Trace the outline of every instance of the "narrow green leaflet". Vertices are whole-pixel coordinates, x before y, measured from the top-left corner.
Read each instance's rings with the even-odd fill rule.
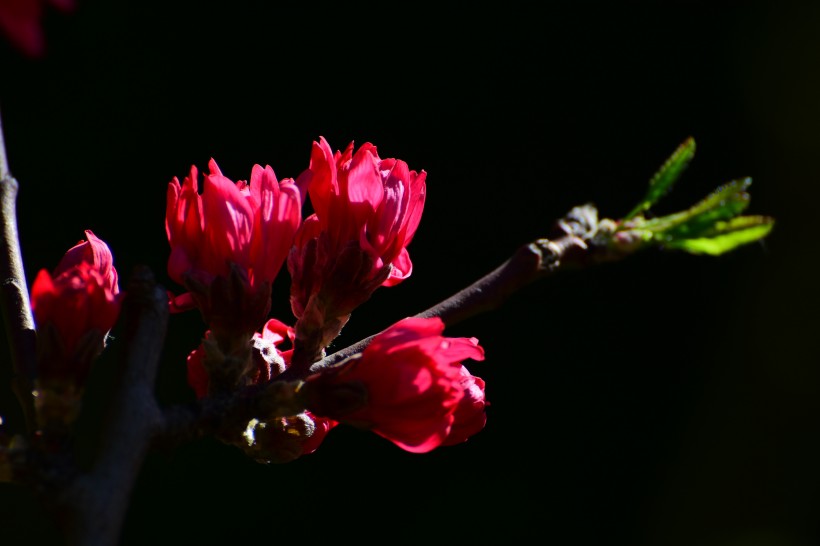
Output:
[[[750,200],[750,196],[747,191],[752,182],[751,177],[732,181],[718,188],[695,205],[684,211],[646,221],[642,227],[651,231],[661,238],[675,239],[694,236],[710,228],[717,222],[735,217],[746,209]]]
[[[741,216],[728,221],[717,222],[709,234],[695,238],[673,240],[665,244],[666,247],[685,251],[694,254],[706,254],[716,256],[732,250],[739,246],[757,241],[767,236],[774,225],[774,220],[768,217],[760,216]]]
[[[646,211],[669,191],[693,158],[696,146],[693,138],[689,137],[682,143],[655,174],[650,181],[647,193],[635,208],[622,219],[626,221]]]

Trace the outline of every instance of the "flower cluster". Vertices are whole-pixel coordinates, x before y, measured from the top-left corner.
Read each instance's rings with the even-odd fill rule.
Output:
[[[426,195],[426,172],[412,170],[399,158],[382,159],[373,143],[334,152],[323,137],[313,144],[308,167],[295,178],[278,179],[270,166],[253,165],[249,180],[233,181],[224,175],[212,158],[200,189],[199,171],[193,165],[181,182],[175,176],[168,185],[165,227],[170,247],[168,275],[186,290],[178,294],[168,291],[170,311],[178,313],[196,309],[204,321],[203,337],[187,358],[188,383],[203,404],[243,399],[244,413],[215,425],[217,438],[241,448],[254,459],[267,462],[286,462],[316,451],[328,432],[341,424],[367,429],[416,454],[465,441],[483,428],[486,421],[485,383],[466,369],[464,360],[482,361],[485,353],[476,339],[443,337],[444,323],[438,318],[405,318],[374,337],[361,353],[334,365],[315,366],[357,307],[365,303],[378,288],[394,286],[410,277],[413,267],[407,248],[419,226]],[[49,385],[72,384],[79,393],[92,362],[100,352],[117,318],[122,299],[108,246],[88,230],[87,240],[70,249],[53,273],[41,270],[31,290],[40,350],[39,377]],[[284,268],[290,274],[290,303],[294,325],[270,317],[272,286]],[[313,211],[303,220],[302,209],[309,201]]]
[[[275,383],[295,385],[289,393],[300,401],[300,412],[258,412],[241,428],[222,436],[260,460],[283,461],[314,451],[328,432],[340,423],[368,429],[410,452],[423,452],[464,441],[483,428],[486,421],[484,382],[467,371],[464,360],[483,360],[483,350],[475,339],[443,337],[444,323],[439,319],[407,318],[379,333],[360,355],[334,366],[312,370],[311,366],[325,355],[325,348],[339,335],[354,309],[368,300],[377,288],[394,286],[411,276],[413,266],[407,248],[419,226],[426,195],[426,172],[411,170],[404,160],[381,157],[372,142],[334,152],[322,136],[313,146],[308,167],[296,177],[278,181],[271,167],[253,166],[250,182],[232,182],[221,173],[212,159],[201,195],[198,191],[196,166],[181,183],[175,178],[169,184],[166,225],[171,251],[168,266],[170,277],[187,288],[188,293],[170,297],[173,311],[198,308],[206,324],[207,333],[188,359],[188,380],[198,398],[226,396],[244,388],[250,393]],[[285,261],[290,278],[290,303],[295,322],[292,327],[268,316],[272,283]],[[302,207],[309,201],[313,212],[302,221]]]

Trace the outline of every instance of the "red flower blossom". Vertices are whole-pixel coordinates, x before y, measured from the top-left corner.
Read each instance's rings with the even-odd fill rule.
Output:
[[[368,297],[379,285],[392,286],[407,278],[412,273],[412,263],[406,248],[413,238],[422,214],[426,192],[426,172],[411,171],[405,161],[391,158],[381,160],[374,145],[368,142],[355,151],[352,141],[344,151],[333,154],[327,141],[322,137],[319,142],[314,142],[309,167],[296,181],[309,195],[315,213],[305,220],[295,239],[295,246],[288,258],[288,268],[293,278],[291,300],[295,316],[301,317],[311,297],[317,295],[329,309],[331,319],[348,313]]]
[[[45,52],[45,39],[43,35],[42,20],[45,11],[46,3],[65,12],[72,10],[74,6],[73,0],[0,0],[0,29],[14,46],[30,57],[41,57]]]
[[[207,281],[219,276],[228,277],[231,263],[242,267],[251,285],[273,281],[284,262],[292,244],[293,236],[301,220],[301,199],[298,189],[290,178],[278,182],[271,166],[254,165],[249,183],[243,181],[233,182],[224,176],[213,159],[209,162],[210,174],[205,176],[203,194],[198,194],[197,169],[193,166],[181,186],[176,177],[169,183],[166,216],[166,232],[172,249],[168,265],[170,277],[181,284],[185,284],[185,274],[194,274]]]
[[[318,373],[308,378],[308,384],[312,389],[311,406],[315,413],[326,414],[347,424],[368,428],[407,451],[418,453],[427,452],[441,445],[450,445],[464,440],[484,427],[484,381],[469,374],[462,364],[463,359],[484,360],[484,351],[475,338],[450,338],[441,336],[445,324],[438,318],[407,318],[395,324],[374,338],[358,358],[351,360],[337,368]],[[338,413],[323,403],[323,399],[331,399],[334,391],[355,385],[364,385],[367,394],[362,404]]]
[[[45,268],[39,272],[32,285],[31,302],[35,322],[38,328],[38,343],[44,356],[40,361],[40,376],[67,374],[82,382],[94,357],[102,350],[106,336],[116,321],[120,310],[122,296],[117,283],[117,276],[109,247],[88,229],[86,235],[88,239],[71,248],[65,255],[52,275]]]
[[[198,306],[213,330],[221,330],[223,326],[234,328],[249,336],[266,318],[270,303],[270,285],[280,270],[292,245],[293,237],[301,221],[301,197],[298,189],[291,179],[278,181],[271,167],[254,165],[249,184],[244,181],[232,182],[221,173],[215,161],[210,160],[210,174],[205,176],[203,194],[198,194],[197,169],[193,166],[181,185],[176,177],[169,184],[167,196],[166,231],[171,248],[168,266],[169,277],[187,287],[190,292],[172,299],[172,310],[179,311]],[[235,290],[238,282],[244,295],[238,299]]]

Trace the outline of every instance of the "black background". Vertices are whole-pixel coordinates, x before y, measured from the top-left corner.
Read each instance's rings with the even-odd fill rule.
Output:
[[[471,3],[424,9],[417,4],[306,6],[269,2],[80,2],[76,13],[47,15],[48,56],[27,60],[4,43],[0,48],[0,101],[11,171],[20,181],[19,228],[28,282],[91,229],[109,244],[124,283],[135,266],[146,263],[169,289],[178,290],[164,271],[169,250],[163,227],[167,182],[214,157],[228,178],[246,180],[254,163],[270,164],[280,178],[297,176],[308,164],[311,142],[325,135],[333,149],[371,141],[383,157],[397,157],[428,173],[428,198],[420,228],[409,248],[415,269],[410,280],[378,292],[353,315],[334,347],[340,348],[443,299],[499,265],[520,245],[547,234],[554,221],[573,206],[591,201],[608,217],[623,216],[642,195],[649,177],[682,140],[691,135],[698,143],[696,158],[674,191],[654,211],[667,213],[690,205],[722,182],[753,176],[751,214],[773,215],[778,222],[769,239],[718,258],[651,252],[582,272],[561,274],[524,289],[497,312],[457,325],[447,335],[479,337],[488,358],[469,367],[487,382],[489,424],[467,443],[421,455],[409,454],[373,434],[338,427],[317,452],[287,465],[257,465],[235,449],[207,440],[147,457],[124,528],[123,545],[318,542],[334,540],[364,544],[450,544],[811,545],[817,528],[819,391],[816,308],[817,128],[820,124],[820,8],[777,2],[580,2],[563,5]],[[157,392],[163,404],[192,399],[184,377],[184,356],[197,344],[204,325],[194,313],[172,317]],[[274,289],[273,315],[288,321],[287,272],[282,273]],[[36,516],[18,508],[14,525],[48,537]]]

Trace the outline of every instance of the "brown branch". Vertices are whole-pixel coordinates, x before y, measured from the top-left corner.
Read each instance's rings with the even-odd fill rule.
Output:
[[[573,235],[565,235],[555,240],[541,239],[519,248],[515,254],[494,270],[454,295],[415,315],[422,318],[440,317],[446,326],[452,326],[472,317],[497,309],[513,294],[528,285],[555,272],[567,263],[575,264],[586,247],[584,241]],[[326,367],[331,366],[364,350],[375,336],[374,335],[338,351],[313,364],[310,373],[315,373]],[[573,256],[572,262],[564,259],[569,256]]]
[[[10,361],[0,360],[0,367],[9,361],[9,368],[0,369],[0,378],[11,380],[13,390],[19,401],[28,434],[32,434],[35,428],[32,388],[35,370],[35,327],[30,306],[27,284],[23,267],[17,227],[16,202],[19,184],[11,175],[8,165],[2,128],[2,119],[0,122],[0,227],[2,231],[0,239],[0,281],[3,285],[0,289],[0,304],[11,355]],[[11,424],[16,429],[24,428]]]
[[[599,226],[597,209],[590,203],[572,209],[557,222],[556,230],[559,235],[554,239],[539,239],[521,247],[503,264],[471,285],[439,303],[415,315],[423,318],[440,317],[446,326],[452,326],[474,316],[497,309],[515,293],[526,286],[559,270],[582,267],[590,264],[613,260],[624,256],[613,254],[607,245],[598,243],[595,239]],[[311,366],[311,374],[324,368],[338,363],[362,351],[373,340],[374,335],[329,355]]]
[[[166,291],[155,284],[152,273],[146,269],[136,271],[128,287],[120,319],[123,325],[124,341],[118,363],[120,367],[115,385],[106,385],[102,388],[112,388],[110,414],[102,432],[101,449],[90,471],[77,477],[60,495],[59,504],[66,527],[67,540],[69,545],[112,546],[119,543],[121,526],[129,504],[131,491],[139,472],[146,452],[154,435],[160,427],[162,416],[154,395],[155,381],[168,321],[168,305]]]

